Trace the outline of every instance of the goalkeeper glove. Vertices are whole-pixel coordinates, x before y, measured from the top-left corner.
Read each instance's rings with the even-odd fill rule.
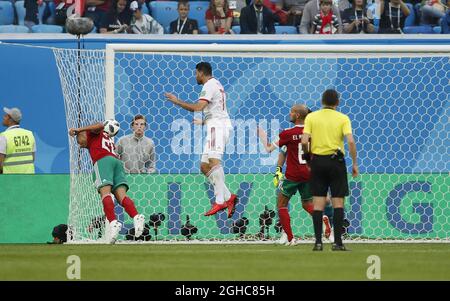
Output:
[[[281,166],[277,166],[275,174],[273,179],[273,183],[275,187],[278,187],[279,183],[279,182],[282,178],[283,176],[282,172],[282,168]]]

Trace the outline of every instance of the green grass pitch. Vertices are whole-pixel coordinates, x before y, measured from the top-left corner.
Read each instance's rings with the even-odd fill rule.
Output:
[[[381,280],[450,280],[450,244],[347,244],[352,252],[331,252],[331,245],[326,245],[323,252],[311,252],[312,244],[306,244],[290,247],[271,245],[108,245],[50,245],[34,244],[0,245],[0,280],[66,280],[67,260],[68,255],[78,255],[81,261],[81,280],[238,280],[367,280],[366,272],[369,266],[366,259],[371,255],[378,255],[381,261]]]

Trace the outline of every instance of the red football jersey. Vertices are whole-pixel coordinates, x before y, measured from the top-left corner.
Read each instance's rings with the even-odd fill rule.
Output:
[[[104,157],[109,156],[113,156],[117,158],[117,156],[115,153],[115,145],[113,141],[109,136],[109,135],[102,131],[101,133],[97,134],[87,131],[87,147],[89,151],[93,164]]]
[[[297,125],[292,128],[282,131],[279,135],[279,140],[278,144],[280,147],[285,146],[287,147],[286,173],[285,174],[286,179],[296,182],[305,182],[309,181],[310,177],[310,172],[308,167],[306,163],[302,158],[303,150],[302,152],[301,140],[303,132],[303,125]]]

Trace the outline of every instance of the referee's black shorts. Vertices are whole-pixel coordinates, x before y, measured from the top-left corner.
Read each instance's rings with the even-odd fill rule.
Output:
[[[310,186],[313,196],[327,196],[329,188],[330,189],[332,197],[341,198],[349,195],[349,191],[348,184],[345,160],[340,161],[334,157],[334,159],[329,155],[313,155],[313,157],[310,164],[311,170]]]

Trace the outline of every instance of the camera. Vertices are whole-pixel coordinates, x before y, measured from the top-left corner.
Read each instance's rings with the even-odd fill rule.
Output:
[[[242,238],[246,232],[249,221],[246,217],[243,217],[233,222],[231,231],[233,232],[231,233],[238,234],[239,239],[240,238]]]
[[[269,227],[273,222],[273,218],[276,216],[275,211],[270,209],[266,206],[264,208],[264,212],[260,214],[259,220],[260,230],[259,235],[260,239],[268,239],[270,238],[269,233]]]
[[[195,234],[198,232],[198,228],[191,224],[189,215],[187,215],[186,218],[186,222],[183,226],[180,231],[181,234],[186,237],[187,240],[190,240],[193,234]]]
[[[157,240],[158,231],[158,227],[161,226],[162,221],[166,220],[165,219],[165,215],[162,213],[155,213],[151,215],[150,218],[149,224],[153,227],[155,235],[155,240]]]

